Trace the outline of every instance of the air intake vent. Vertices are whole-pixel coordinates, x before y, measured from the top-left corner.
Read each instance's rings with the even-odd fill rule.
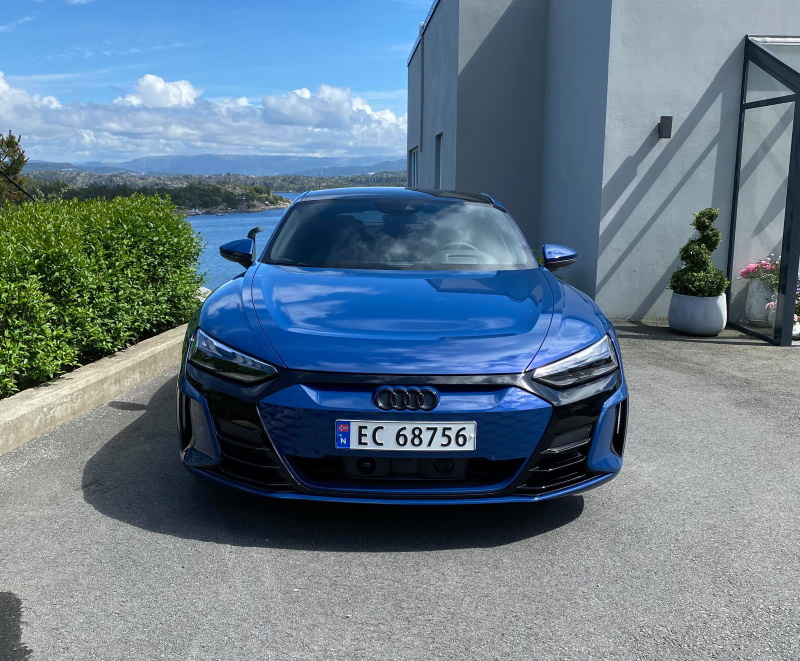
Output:
[[[258,486],[271,489],[289,487],[288,482],[281,476],[280,463],[264,432],[253,425],[244,421],[234,422],[216,417],[215,424],[223,459],[215,471],[221,475],[248,482]]]
[[[590,438],[586,438],[586,427],[560,435],[566,437],[564,444],[552,451],[545,451],[537,464],[532,468],[528,468],[528,479],[516,491],[520,494],[540,494],[571,486],[590,478],[592,474],[587,467],[587,457],[590,446],[589,442]],[[591,435],[591,425],[587,431]]]
[[[555,436],[549,447],[543,454],[561,454],[580,447],[589,443],[592,437],[593,425],[587,425]]]
[[[628,418],[628,400],[626,397],[617,407],[617,416],[616,423],[612,440],[612,450],[617,456],[622,457],[623,453],[627,434]]]

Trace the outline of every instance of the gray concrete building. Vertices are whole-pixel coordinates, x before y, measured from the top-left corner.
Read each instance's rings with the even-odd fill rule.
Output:
[[[438,0],[433,5],[408,62],[409,100],[408,146],[410,186],[448,188],[490,193],[507,206],[534,248],[545,242],[569,244],[580,252],[579,263],[563,272],[563,277],[596,299],[610,317],[640,319],[665,317],[669,302],[668,280],[679,264],[678,252],[692,234],[692,214],[706,207],[719,207],[723,244],[713,257],[716,265],[726,270],[731,243],[730,235],[742,95],[742,76],[746,35],[800,34],[800,6],[796,0]],[[770,201],[783,182],[784,198],[761,212],[783,223],[788,163],[760,182]],[[672,116],[672,136],[660,138],[658,127],[661,116]],[[789,147],[792,131],[784,121],[775,139]],[[770,237],[759,244],[762,253],[777,244]],[[765,161],[780,151],[760,148]],[[743,250],[741,261],[760,257]]]

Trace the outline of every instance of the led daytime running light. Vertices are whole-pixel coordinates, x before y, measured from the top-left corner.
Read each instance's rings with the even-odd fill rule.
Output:
[[[619,369],[619,364],[614,347],[609,336],[605,336],[597,342],[586,348],[558,361],[536,368],[531,375],[531,379],[553,388],[560,389],[575,387],[609,374]]]
[[[198,329],[191,343],[189,354],[189,361],[192,365],[222,377],[248,384],[253,384],[273,379],[279,376],[278,370],[270,364],[243,353],[216,340],[202,331]]]

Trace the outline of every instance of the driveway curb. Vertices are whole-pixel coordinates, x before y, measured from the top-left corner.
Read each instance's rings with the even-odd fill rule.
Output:
[[[110,400],[118,394],[138,385],[174,366],[179,364],[182,344],[186,326],[184,325],[143,341],[129,348],[78,369],[49,382],[26,390],[0,401],[0,456],[76,417]]]

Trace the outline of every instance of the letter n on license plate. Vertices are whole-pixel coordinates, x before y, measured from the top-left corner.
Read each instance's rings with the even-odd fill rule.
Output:
[[[335,448],[340,449],[377,451],[385,450],[398,451],[429,451],[442,452],[475,450],[477,425],[474,421],[450,422],[418,422],[337,420],[335,424]]]

